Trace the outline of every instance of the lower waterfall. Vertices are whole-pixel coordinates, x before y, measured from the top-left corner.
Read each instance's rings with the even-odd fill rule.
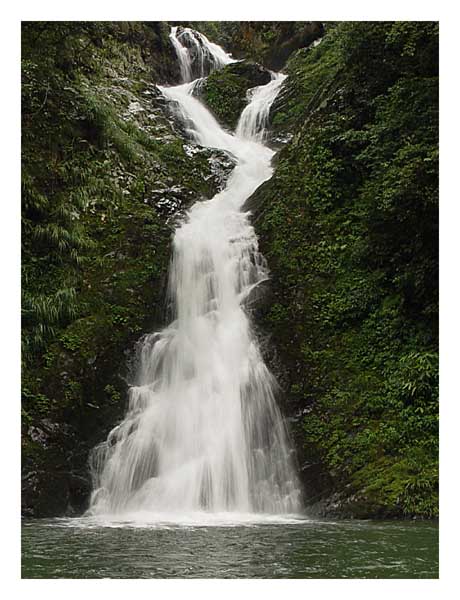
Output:
[[[157,515],[180,515],[200,512],[286,515],[300,512],[301,503],[299,487],[286,428],[275,399],[276,382],[264,362],[245,307],[255,287],[268,277],[267,265],[258,250],[258,240],[246,214],[240,211],[243,203],[272,173],[271,160],[274,152],[262,143],[269,109],[284,79],[283,75],[273,74],[272,82],[253,90],[248,106],[243,112],[235,135],[225,131],[201,102],[192,95],[195,82],[160,89],[173,104],[197,144],[231,152],[237,162],[224,190],[208,201],[196,202],[175,232],[169,279],[169,295],[175,319],[164,330],[144,337],[136,387],[129,389],[129,407],[123,422],[111,431],[106,442],[95,448],[90,458],[94,487],[88,515],[107,515],[146,512]]]

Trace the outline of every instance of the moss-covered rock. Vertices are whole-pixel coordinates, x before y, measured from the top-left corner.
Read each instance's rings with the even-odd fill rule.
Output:
[[[213,112],[221,123],[231,130],[235,129],[242,111],[247,103],[247,93],[250,88],[269,83],[271,79],[271,73],[259,64],[249,61],[241,61],[236,63],[232,63],[210,75],[196,91]]]

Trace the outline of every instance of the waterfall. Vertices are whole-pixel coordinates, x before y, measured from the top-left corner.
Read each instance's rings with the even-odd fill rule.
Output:
[[[241,115],[237,126],[236,135],[242,137],[249,139],[263,140],[268,122],[270,109],[278,93],[286,75],[278,73],[271,73],[272,77],[272,81],[268,84],[251,89],[251,101],[244,109]]]
[[[197,144],[227,150],[236,157],[237,163],[224,189],[211,200],[197,202],[188,212],[186,219],[175,231],[168,292],[174,316],[173,322],[162,331],[146,336],[142,343],[137,385],[129,389],[129,406],[123,422],[111,431],[107,440],[93,451],[91,458],[94,490],[89,514],[115,514],[147,511],[157,515],[194,513],[201,510],[210,513],[259,513],[280,514],[297,513],[300,508],[300,493],[287,432],[275,398],[276,382],[265,364],[245,306],[254,288],[268,277],[267,265],[258,250],[258,240],[246,214],[240,210],[246,199],[272,174],[271,159],[274,152],[262,143],[267,114],[284,76],[275,75],[271,83],[255,89],[241,118],[235,136],[224,131],[207,108],[192,94],[194,82],[186,82],[177,86],[160,88],[166,98],[173,102]],[[174,27],[170,38],[178,41],[205,38],[196,32],[179,34]],[[192,69],[184,54],[177,53],[184,58],[183,76],[186,81]],[[209,70],[216,62],[210,61],[202,70]],[[219,48],[218,56],[226,54]]]
[[[208,75],[213,71],[235,61],[232,57],[228,54],[219,46],[211,42],[202,34],[189,28],[180,27],[174,26],[171,30],[169,37],[175,50],[179,63],[182,79],[185,83],[197,78],[201,78]]]

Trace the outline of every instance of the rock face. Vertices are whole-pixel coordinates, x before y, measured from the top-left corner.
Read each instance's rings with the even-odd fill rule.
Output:
[[[39,516],[46,517],[58,515],[69,515],[78,514],[86,509],[91,486],[90,480],[86,469],[82,469],[78,472],[72,470],[75,458],[80,452],[85,451],[78,437],[79,433],[75,431],[66,423],[53,422],[49,419],[44,418],[29,427],[23,438],[23,471],[21,481],[22,515],[27,516]],[[67,460],[62,460],[64,453]],[[59,449],[63,450],[62,457]]]
[[[270,82],[271,78],[270,72],[262,65],[246,59],[228,66],[230,72],[245,79],[249,88],[262,85],[265,85]]]
[[[289,57],[299,49],[307,47],[324,35],[324,25],[320,22],[278,22],[251,21],[238,23],[222,23],[221,28],[223,34],[226,39],[226,48],[237,58],[246,58],[250,57],[263,65],[270,70],[279,71],[283,69]]]
[[[302,48],[306,48],[324,35],[324,29],[322,24],[318,22],[311,22],[305,24],[301,30],[296,32],[292,30],[287,29],[286,33],[280,36],[272,48],[267,49],[264,64],[271,69],[277,71],[282,69],[291,55],[296,51]]]

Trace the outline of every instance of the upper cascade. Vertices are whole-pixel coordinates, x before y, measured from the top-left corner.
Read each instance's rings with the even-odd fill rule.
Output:
[[[181,74],[182,82],[190,82],[196,79],[208,76],[212,72],[228,64],[236,61],[218,45],[209,41],[206,36],[190,28],[173,26],[169,36],[174,47],[179,63]]]

